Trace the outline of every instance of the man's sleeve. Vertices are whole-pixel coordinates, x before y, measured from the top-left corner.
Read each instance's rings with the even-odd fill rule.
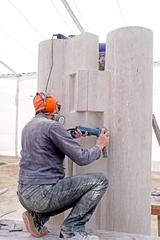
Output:
[[[51,139],[56,146],[58,148],[74,162],[79,165],[84,166],[82,165],[86,165],[94,161],[95,160],[99,159],[101,155],[101,151],[98,146],[94,146],[91,148],[90,149],[86,148],[82,148],[78,142],[74,139],[72,137],[69,132],[68,132],[58,123],[53,123],[50,128],[49,130],[50,136]]]

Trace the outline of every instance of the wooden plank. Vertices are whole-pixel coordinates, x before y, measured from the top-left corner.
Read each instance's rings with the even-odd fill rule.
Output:
[[[158,205],[154,204],[154,206],[152,203],[151,208],[151,213],[152,215],[156,215],[157,217],[158,232],[158,236],[160,236],[160,205]]]
[[[156,118],[154,114],[152,114],[152,124],[156,137],[159,144],[160,147],[160,131]]]
[[[151,208],[151,214],[154,215],[160,215],[160,205],[152,205]]]

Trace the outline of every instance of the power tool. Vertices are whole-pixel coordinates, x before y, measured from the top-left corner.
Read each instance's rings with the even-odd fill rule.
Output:
[[[102,129],[100,128],[91,128],[79,125],[80,126],[77,126],[74,128],[67,129],[67,131],[69,131],[72,137],[75,138],[76,138],[76,130],[78,129],[83,133],[81,134],[85,134],[87,131],[87,136],[94,136],[99,137],[100,134]],[[105,146],[102,151],[103,153],[103,157],[106,158],[108,157],[107,152],[107,150]]]

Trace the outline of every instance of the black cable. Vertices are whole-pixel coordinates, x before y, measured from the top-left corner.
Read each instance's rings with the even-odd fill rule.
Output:
[[[71,134],[71,136],[74,138],[76,138],[76,128],[70,128],[66,130]]]
[[[56,39],[68,39],[68,37],[67,37],[62,34],[58,33],[59,34],[53,34],[52,36],[52,40],[51,38],[52,42],[51,55],[51,65],[47,80],[45,90],[46,94],[47,92],[48,86],[51,74],[53,66],[53,38],[56,37],[58,38]]]
[[[51,38],[52,42],[51,55],[51,65],[50,69],[47,80],[45,90],[46,94],[47,92],[48,86],[51,74],[53,66],[53,38],[55,35],[54,33],[52,36],[52,40]]]

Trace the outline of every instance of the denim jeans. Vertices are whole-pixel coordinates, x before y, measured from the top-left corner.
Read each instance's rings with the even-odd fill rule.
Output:
[[[85,231],[85,224],[91,217],[98,203],[101,199],[106,190],[108,185],[108,181],[103,173],[89,173],[87,174],[79,175],[71,177],[67,177],[59,180],[56,184],[44,185],[25,185],[19,184],[18,191],[18,196],[20,201],[24,208],[28,210],[40,213],[43,223],[49,220],[50,216],[54,216],[68,209],[72,208],[70,213],[64,221],[61,227],[62,231],[70,232]]]

